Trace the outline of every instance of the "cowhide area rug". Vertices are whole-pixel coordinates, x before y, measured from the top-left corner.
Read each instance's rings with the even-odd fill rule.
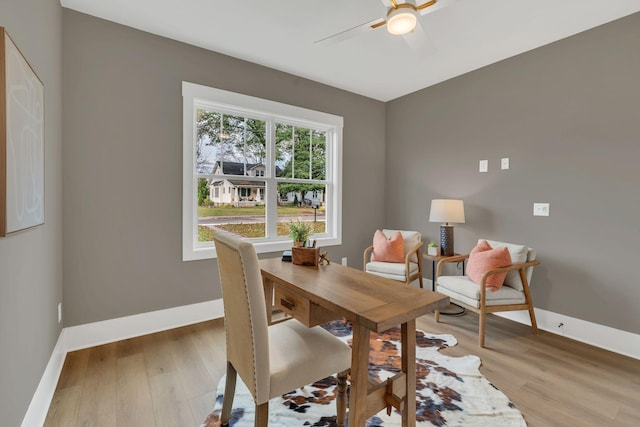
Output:
[[[441,354],[439,350],[457,345],[456,339],[450,335],[434,335],[418,330],[416,338],[417,342],[417,426],[527,426],[520,412],[511,401],[478,372],[481,362],[477,356],[450,357]],[[310,426],[327,427],[336,426],[335,377],[329,377],[271,400],[269,404],[269,425],[282,427],[297,426]],[[395,327],[381,334],[371,333],[369,374],[372,379],[382,381],[400,371],[400,327]],[[230,427],[252,427],[254,418],[254,403],[248,390],[238,376]],[[389,417],[384,410],[368,420],[367,427],[380,426],[401,426],[401,416],[395,409]],[[218,384],[216,401],[212,412],[200,427],[216,427],[220,425],[219,418],[222,402],[225,377]],[[323,326],[346,343],[351,344],[352,331],[349,322],[338,320]]]

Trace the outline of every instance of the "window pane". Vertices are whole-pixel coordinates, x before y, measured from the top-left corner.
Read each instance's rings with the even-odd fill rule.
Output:
[[[215,230],[219,229],[231,232],[241,237],[254,238],[262,238],[266,237],[265,226],[265,203],[266,193],[264,181],[247,180],[230,178],[221,180],[200,178],[199,182],[198,219],[198,242],[212,242]]]
[[[290,125],[285,125],[277,122],[275,136],[276,154],[276,162],[274,174],[277,177],[293,178],[291,165],[294,161],[293,152],[293,139],[294,127]]]
[[[327,133],[319,131],[311,131],[311,164],[312,166],[311,179],[322,180],[326,180],[326,151]]]
[[[221,121],[221,114],[200,109],[196,111],[196,143],[195,152],[196,174],[212,174],[216,156],[213,148],[219,140],[221,131],[220,127]]]
[[[278,207],[277,211],[278,231],[278,236],[289,236],[288,222],[297,220],[309,222],[312,227],[312,235],[322,234],[326,232],[325,200],[326,196],[326,187],[323,185],[292,183],[278,183]]]
[[[275,176],[283,178],[310,179],[324,180],[326,175],[326,145],[327,135],[325,131],[318,131],[307,128],[277,123],[276,126],[276,163]]]
[[[255,119],[198,109],[197,114],[196,157],[196,173],[203,174],[256,176],[256,168],[263,171],[266,151],[266,122]]]

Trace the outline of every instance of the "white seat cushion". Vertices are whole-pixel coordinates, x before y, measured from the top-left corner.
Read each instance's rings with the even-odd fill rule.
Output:
[[[467,276],[442,276],[438,278],[436,290],[454,299],[476,308],[480,308],[480,286],[474,282]],[[520,304],[525,302],[525,297],[523,292],[512,288],[505,284],[496,292],[486,291],[486,306],[510,304]]]
[[[292,319],[269,327],[270,387],[269,397],[272,398],[293,390],[301,386],[349,369],[351,365],[351,348],[332,334],[320,327],[309,328],[296,320]],[[260,404],[265,402],[256,402]]]
[[[377,275],[399,281],[406,281],[405,271],[405,263],[394,263],[375,261],[368,262],[365,267],[365,271]],[[410,275],[418,271],[418,264],[416,263],[410,262]]]

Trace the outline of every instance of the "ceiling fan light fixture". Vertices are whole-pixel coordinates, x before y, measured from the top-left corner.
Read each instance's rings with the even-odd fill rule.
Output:
[[[417,14],[415,9],[406,4],[402,4],[390,11],[387,17],[386,24],[387,30],[390,34],[397,35],[402,35],[413,31],[417,23]],[[406,5],[408,7],[401,7]]]

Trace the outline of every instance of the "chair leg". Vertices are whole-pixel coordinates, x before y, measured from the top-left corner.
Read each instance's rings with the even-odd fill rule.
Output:
[[[220,420],[222,426],[228,426],[229,421],[230,421],[236,385],[237,372],[231,363],[227,361],[227,368],[224,394]]]
[[[337,407],[337,427],[344,427],[345,423],[347,401],[346,397],[347,381],[347,376],[350,370],[346,370],[337,374],[337,380],[338,378],[337,387],[336,405]]]
[[[440,316],[440,312],[439,310],[435,310],[434,313],[436,323],[437,322],[439,322]]]
[[[485,345],[485,337],[486,317],[486,313],[482,310],[479,314],[479,343],[480,347],[484,347]]]
[[[535,314],[534,309],[532,304],[530,302],[528,311],[530,316],[531,324],[534,334],[538,335],[538,329]]]
[[[528,306],[528,311],[530,316],[531,324],[534,334],[538,334],[537,322],[536,321],[535,314],[530,292],[526,275],[526,272],[524,268],[520,268],[519,273],[521,280],[523,284],[523,289],[525,296],[526,302]]]
[[[269,405],[268,401],[264,403],[255,406],[255,418],[254,427],[267,427],[268,425]]]

